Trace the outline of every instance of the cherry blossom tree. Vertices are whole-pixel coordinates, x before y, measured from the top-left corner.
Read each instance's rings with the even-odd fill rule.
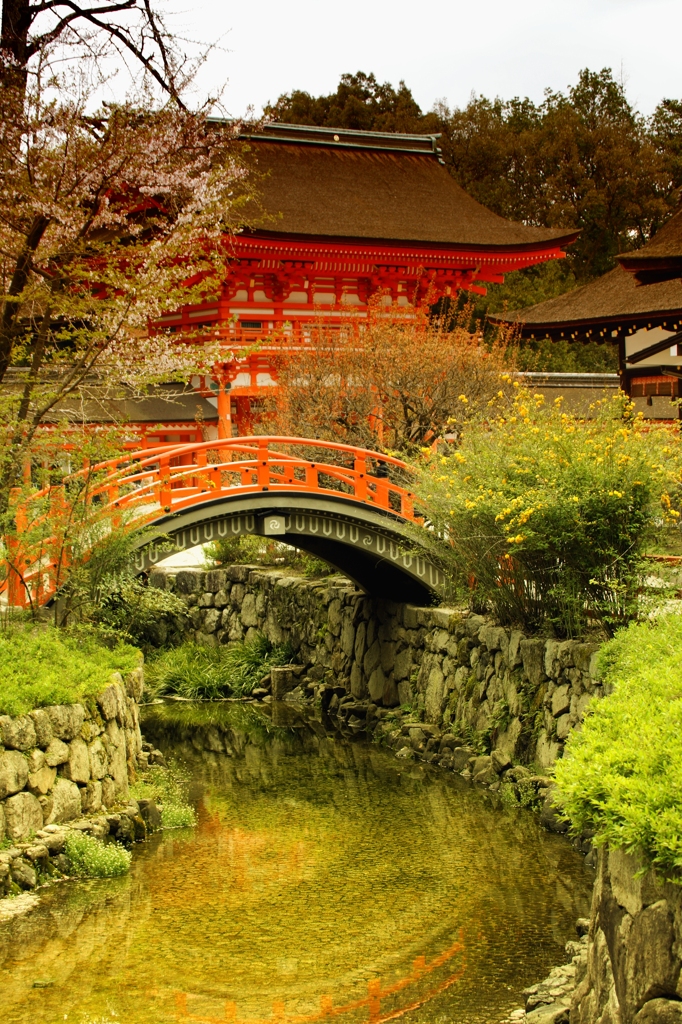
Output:
[[[186,381],[192,373],[210,370],[218,351],[208,337],[195,344],[179,335],[156,334],[148,328],[162,312],[183,303],[202,301],[219,290],[230,254],[225,239],[240,228],[240,202],[248,196],[249,184],[235,145],[237,130],[213,127],[202,112],[192,113],[173,100],[161,104],[145,89],[134,99],[89,113],[98,76],[90,63],[57,76],[46,51],[31,70],[17,118],[17,86],[0,81],[0,441],[0,513],[8,509],[10,490],[19,484],[46,422],[66,424],[65,400],[81,399],[94,379],[112,392],[125,386],[140,391],[156,381]]]

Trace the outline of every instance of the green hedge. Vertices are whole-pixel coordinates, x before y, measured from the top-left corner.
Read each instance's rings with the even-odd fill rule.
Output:
[[[571,734],[564,757],[556,766],[558,797],[576,830],[595,829],[597,843],[642,852],[647,861],[667,876],[679,877],[682,866],[682,616],[671,614],[655,622],[634,624],[618,633],[601,651],[601,673],[605,682],[614,686],[612,694],[591,704],[581,731]]]
[[[54,628],[15,628],[0,635],[0,714],[19,715],[41,706],[79,702],[100,692],[113,671],[129,672],[139,664],[140,654],[134,647],[119,642],[111,648],[102,645],[84,629],[74,634]]]

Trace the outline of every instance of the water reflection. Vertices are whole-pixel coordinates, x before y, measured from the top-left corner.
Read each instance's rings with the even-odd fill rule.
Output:
[[[143,723],[146,734],[165,751],[181,756],[192,772],[192,797],[200,814],[197,829],[165,834],[137,848],[131,875],[115,882],[65,883],[48,893],[36,911],[0,929],[0,1012],[7,1023],[114,1020],[127,1024],[230,1021],[236,1024],[292,1024],[334,1019],[344,1024],[400,1018],[409,1024],[495,1024],[520,998],[521,990],[559,960],[576,918],[587,912],[591,878],[564,839],[544,833],[528,813],[499,810],[492,796],[431,769],[401,762],[373,746],[329,736],[322,722],[302,719],[291,707],[276,709],[271,717],[249,706],[216,705],[154,708]]]

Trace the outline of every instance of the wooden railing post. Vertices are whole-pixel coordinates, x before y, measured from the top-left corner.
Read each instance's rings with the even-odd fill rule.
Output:
[[[270,483],[269,460],[269,454],[267,441],[258,441],[258,447],[257,470],[257,484],[260,490],[268,490]]]
[[[170,460],[168,456],[162,456],[159,461],[159,473],[160,483],[159,502],[165,513],[170,513],[172,501],[171,490]]]
[[[367,487],[367,473],[366,460],[364,456],[355,457],[354,464],[354,470],[356,475],[355,480],[355,497],[360,500],[367,501],[368,494]]]

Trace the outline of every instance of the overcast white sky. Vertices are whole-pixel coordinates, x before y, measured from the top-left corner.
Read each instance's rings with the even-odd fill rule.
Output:
[[[209,92],[227,82],[223,103],[232,116],[242,115],[251,104],[258,114],[263,104],[296,87],[316,94],[334,91],[341,73],[361,70],[396,84],[403,78],[425,111],[439,98],[453,105],[465,105],[472,91],[489,96],[527,95],[539,101],[546,86],[561,91],[576,80],[579,69],[609,67],[625,81],[629,98],[643,113],[650,113],[662,97],[682,98],[682,61],[678,55],[682,31],[682,0],[430,0],[421,3],[411,0],[275,0],[165,0],[173,30],[204,43],[219,42],[224,49],[213,54],[199,84]]]

